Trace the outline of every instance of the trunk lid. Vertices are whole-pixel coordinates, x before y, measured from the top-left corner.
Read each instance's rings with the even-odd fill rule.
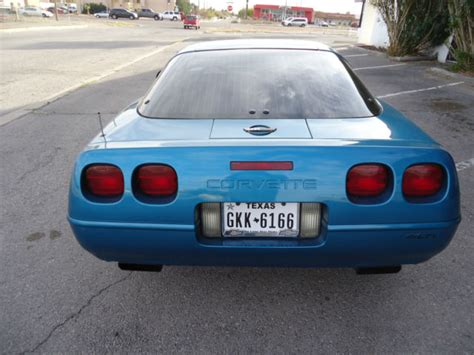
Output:
[[[210,139],[253,139],[257,138],[266,139],[311,139],[312,137],[305,119],[237,119],[214,120]]]

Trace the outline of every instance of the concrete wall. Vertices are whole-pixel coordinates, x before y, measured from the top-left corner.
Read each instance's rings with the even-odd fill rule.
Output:
[[[381,16],[379,12],[375,7],[371,5],[369,1],[366,1],[364,9],[362,23],[358,33],[358,41],[363,44],[386,48],[389,44],[388,34],[386,25]]]

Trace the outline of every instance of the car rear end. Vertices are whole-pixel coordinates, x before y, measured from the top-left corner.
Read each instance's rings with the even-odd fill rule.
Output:
[[[447,152],[431,148],[407,147],[374,149],[370,146],[321,145],[292,147],[276,145],[264,146],[255,143],[248,146],[141,148],[96,149],[84,152],[77,162],[71,187],[70,222],[81,244],[101,259],[136,264],[249,265],[368,267],[407,264],[425,261],[445,248],[451,239],[459,222],[458,187],[452,160]]]
[[[76,236],[83,247],[102,259],[129,265],[160,265],[164,264],[329,267],[394,267],[426,261],[449,245],[460,220],[459,189],[455,168],[451,156],[419,129],[388,105],[381,106],[366,90],[343,61],[330,51],[249,49],[191,50],[174,58],[139,105],[129,107],[93,141],[77,160],[71,183],[69,210],[69,220]],[[255,76],[262,65],[280,73],[279,77]],[[306,88],[292,79],[303,74],[311,78]],[[232,87],[232,101],[217,100]],[[193,89],[198,82],[203,89],[197,94]]]
[[[199,27],[200,26],[198,17],[195,15],[189,15],[185,16],[183,21],[183,25],[185,29],[191,28],[195,28],[197,30]]]

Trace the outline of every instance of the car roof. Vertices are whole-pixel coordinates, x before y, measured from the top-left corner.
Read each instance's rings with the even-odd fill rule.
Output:
[[[202,42],[191,45],[181,50],[178,54],[199,51],[210,51],[234,49],[287,49],[310,50],[320,50],[331,51],[330,47],[321,43],[313,41],[301,40],[273,39],[238,39],[234,40],[222,40]]]

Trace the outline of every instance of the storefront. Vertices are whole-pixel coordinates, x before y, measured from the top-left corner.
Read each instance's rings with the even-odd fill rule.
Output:
[[[314,12],[313,8],[301,7],[289,7],[274,5],[262,5],[258,4],[254,6],[254,18],[259,19],[273,21],[281,21],[286,18],[291,17],[303,17],[307,18],[309,23],[313,23],[313,16]]]

